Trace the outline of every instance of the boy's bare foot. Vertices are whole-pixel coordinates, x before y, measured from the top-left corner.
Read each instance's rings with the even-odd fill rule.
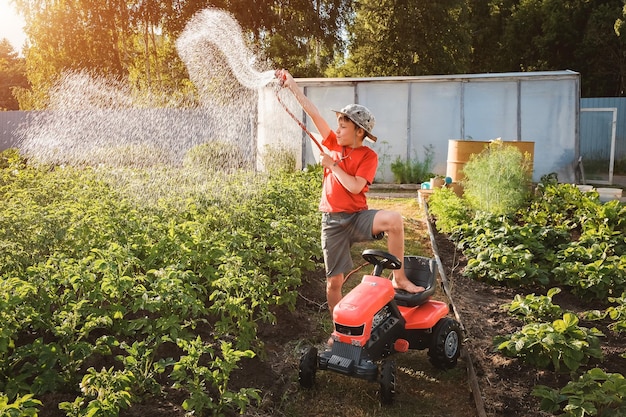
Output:
[[[425,291],[425,288],[421,286],[416,285],[407,279],[401,283],[397,282],[398,281],[394,278],[392,281],[393,287],[398,290],[402,290],[413,294],[419,293]]]

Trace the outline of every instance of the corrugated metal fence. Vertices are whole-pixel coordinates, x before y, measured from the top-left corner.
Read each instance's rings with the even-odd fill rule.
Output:
[[[580,155],[591,155],[608,160],[610,156],[610,141],[612,113],[607,112],[591,112],[588,117],[581,117],[580,130]],[[617,115],[616,136],[614,154],[615,161],[626,159],[626,98],[617,97],[613,98],[581,98],[581,110],[599,108],[617,108]],[[2,111],[0,115],[0,151],[19,145],[19,133],[22,128],[27,126],[34,116],[35,112],[13,111]]]
[[[608,160],[610,157],[610,143],[608,139],[611,132],[611,127],[612,115],[608,112],[594,112],[588,116],[581,118],[580,129],[581,146],[580,153],[584,155],[591,155]],[[617,116],[615,146],[615,152],[614,156],[616,161],[626,158],[626,98],[622,97],[610,97],[606,98],[585,98],[581,99],[581,110],[588,109],[596,109],[603,108],[608,109],[613,108],[617,108]]]
[[[19,131],[22,127],[26,127],[31,119],[34,112],[14,111],[0,111],[0,151],[17,146],[19,139]]]

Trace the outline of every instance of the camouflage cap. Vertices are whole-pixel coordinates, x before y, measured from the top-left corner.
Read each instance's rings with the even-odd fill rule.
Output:
[[[374,127],[375,123],[375,119],[373,115],[369,109],[364,106],[357,104],[350,104],[339,110],[332,110],[337,113],[345,116],[351,120],[358,126],[364,129],[367,137],[369,137],[372,141],[376,142],[378,138],[371,133]]]

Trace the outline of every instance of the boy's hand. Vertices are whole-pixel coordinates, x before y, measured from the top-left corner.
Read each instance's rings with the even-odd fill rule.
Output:
[[[281,87],[289,87],[289,85],[293,80],[293,78],[289,71],[285,69],[280,69],[275,71],[275,76],[277,79]]]
[[[320,165],[325,168],[329,168],[330,169],[333,165],[334,167],[335,162],[330,155],[326,154],[327,153],[324,153],[320,154]]]

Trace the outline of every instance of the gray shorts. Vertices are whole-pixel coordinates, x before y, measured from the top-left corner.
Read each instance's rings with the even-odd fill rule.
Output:
[[[321,241],[325,264],[326,277],[330,277],[336,275],[349,272],[353,267],[350,249],[353,243],[360,242],[369,241],[382,238],[385,233],[381,233],[375,236],[372,233],[374,218],[378,210],[366,210],[356,213],[323,213],[322,217],[321,236]]]

